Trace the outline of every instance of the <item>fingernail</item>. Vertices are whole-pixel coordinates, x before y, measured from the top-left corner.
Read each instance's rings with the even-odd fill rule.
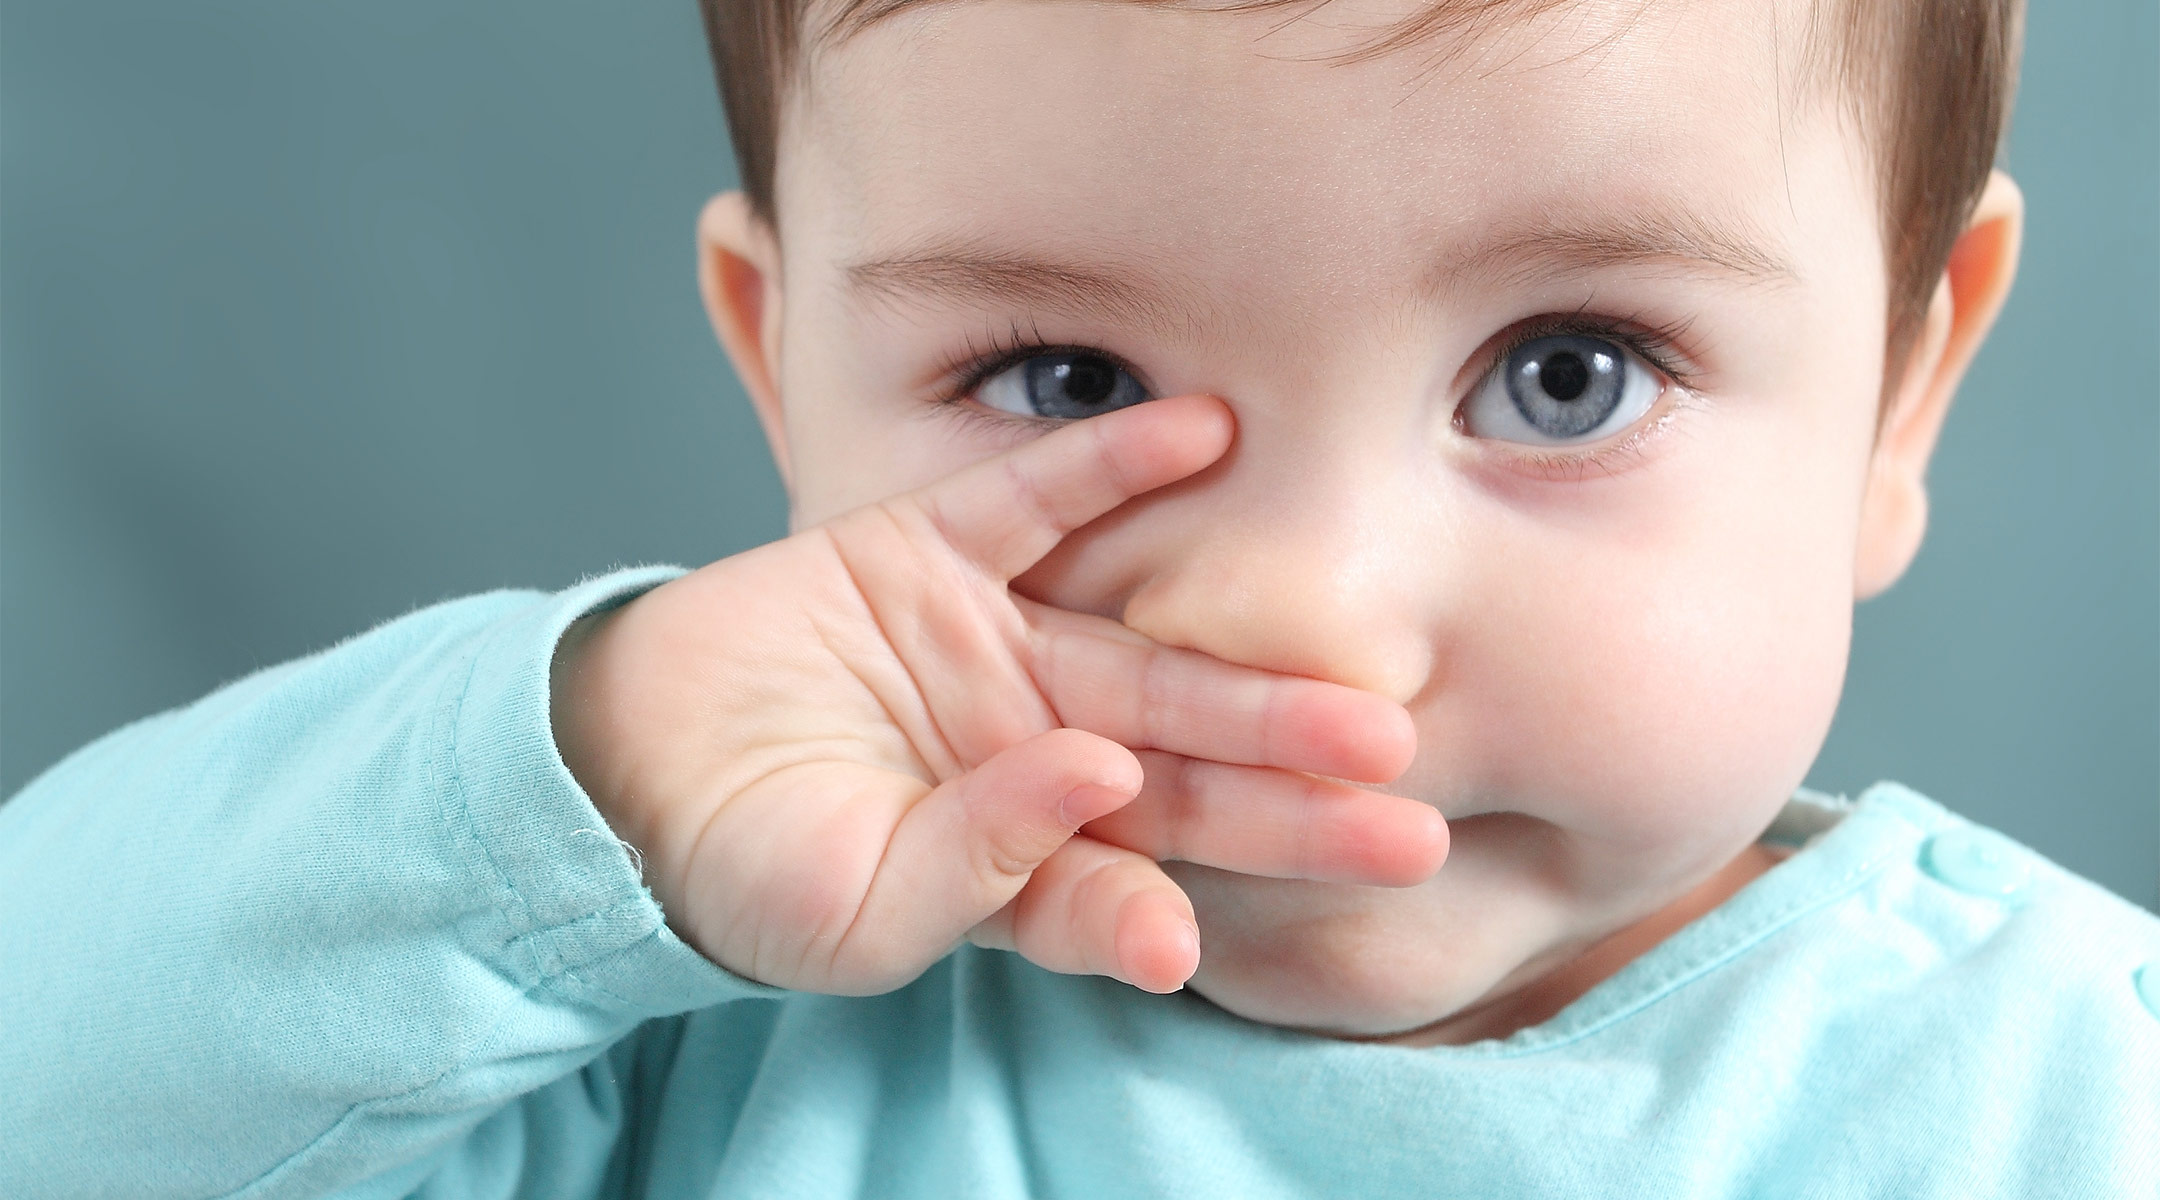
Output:
[[[1200,951],[1198,930],[1194,924],[1181,924],[1179,937],[1181,953],[1186,960],[1193,963],[1196,969]],[[1178,988],[1184,987],[1182,981]]]
[[[1081,784],[1067,793],[1060,801],[1059,816],[1062,823],[1068,826],[1077,827],[1121,807],[1130,797],[1125,793],[1096,784]]]

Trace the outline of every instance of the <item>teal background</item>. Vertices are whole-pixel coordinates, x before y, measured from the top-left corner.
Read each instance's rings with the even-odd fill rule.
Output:
[[[785,500],[748,407],[702,316],[691,271],[693,214],[734,175],[692,3],[523,3],[9,0],[0,17],[0,795],[98,733],[433,600],[498,586],[557,587],[619,562],[705,562],[783,534]],[[2034,7],[2009,160],[2031,203],[2024,268],[2003,320],[1952,412],[1933,471],[1934,525],[1911,574],[1889,594],[1860,608],[1847,694],[1810,786],[1853,793],[1882,776],[1902,780],[2147,906],[2160,907],[2160,249],[2160,5],[2052,0]]]

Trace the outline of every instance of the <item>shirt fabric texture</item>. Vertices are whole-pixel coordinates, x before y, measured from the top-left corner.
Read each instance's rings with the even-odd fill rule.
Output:
[[[1340,1196],[2160,1197],[2160,919],[1897,783],[1878,783],[1853,801],[1801,791],[1764,836],[1797,852],[1540,1025],[1473,1045],[1414,1048],[1341,1042],[1243,1021],[1188,993],[1157,997],[1102,978],[1053,975],[1011,954],[963,946],[912,984],[884,996],[842,999],[765,987],[717,967],[672,934],[628,854],[562,764],[549,725],[548,663],[566,626],[679,573],[648,567],[594,578],[562,593],[494,592],[428,608],[100,738],[0,805],[0,1197],[389,1197],[474,1198]]]

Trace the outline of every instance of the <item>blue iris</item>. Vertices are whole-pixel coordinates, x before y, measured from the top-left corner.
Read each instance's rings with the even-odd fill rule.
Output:
[[[1555,439],[1577,436],[1602,424],[1620,404],[1625,390],[1628,369],[1626,352],[1607,340],[1581,335],[1567,334],[1537,338],[1512,351],[1503,368],[1508,397],[1526,422],[1539,433]]]

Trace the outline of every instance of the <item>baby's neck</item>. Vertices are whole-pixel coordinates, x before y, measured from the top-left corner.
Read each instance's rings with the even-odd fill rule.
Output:
[[[1408,1046],[1458,1045],[1502,1037],[1551,1019],[1576,999],[1692,921],[1718,906],[1791,853],[1788,849],[1757,841],[1702,883],[1667,906],[1610,935],[1552,972],[1503,994],[1482,1001],[1433,1024],[1397,1034],[1352,1040]]]

